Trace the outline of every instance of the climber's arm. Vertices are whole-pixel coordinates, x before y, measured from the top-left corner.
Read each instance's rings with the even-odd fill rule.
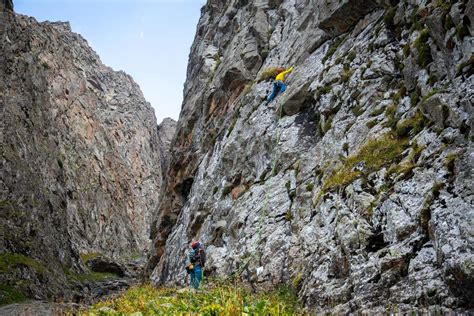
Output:
[[[282,73],[285,74],[286,76],[286,74],[291,72],[293,69],[293,67],[291,67],[289,68]]]

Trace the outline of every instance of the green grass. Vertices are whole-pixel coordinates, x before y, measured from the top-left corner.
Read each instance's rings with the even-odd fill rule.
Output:
[[[409,135],[415,135],[419,133],[425,127],[430,124],[429,120],[418,110],[413,116],[404,119],[397,122],[395,131],[398,136],[403,137]]]
[[[358,105],[356,106],[352,108],[351,107],[351,112],[357,117],[363,114],[365,111],[364,107],[362,105]]]
[[[348,82],[351,77],[353,73],[353,72],[350,68],[346,67],[345,66],[341,74],[341,82]]]
[[[432,55],[431,54],[431,50],[428,44],[429,34],[429,33],[428,29],[423,29],[418,36],[414,43],[414,45],[418,52],[418,59],[417,61],[419,66],[423,67],[423,68],[433,61]]]
[[[459,75],[463,73],[465,67],[468,70],[464,71],[468,74],[472,74],[473,72],[474,58],[474,54],[471,54],[470,59],[466,61],[461,63],[458,67],[457,71],[457,75]]]
[[[37,260],[28,257],[21,254],[13,253],[4,253],[0,255],[0,273],[8,273],[10,270],[20,266],[25,266],[30,268],[34,270],[39,274],[44,274],[46,270],[42,263]]]
[[[17,303],[25,300],[26,298],[22,293],[17,291],[13,288],[6,285],[0,285],[0,306],[10,304]]]
[[[396,13],[397,7],[390,7],[386,9],[384,16],[384,21],[387,26],[387,27],[392,28],[394,27],[394,18]]]
[[[422,98],[422,101],[426,101],[428,99],[432,96],[436,94],[440,93],[440,89],[433,89]]]
[[[75,280],[81,282],[97,282],[115,279],[119,277],[115,274],[114,273],[96,272],[90,272],[88,273],[82,274],[78,274],[70,273],[67,275],[71,278],[69,279]]]
[[[84,253],[80,254],[81,261],[84,263],[86,263],[91,260],[98,258],[101,254],[97,252],[92,252],[88,253]]]
[[[227,284],[209,283],[194,293],[186,288],[179,290],[172,288],[156,288],[149,284],[134,286],[119,296],[93,305],[89,310],[83,310],[80,315],[129,315],[140,312],[144,315],[268,315],[304,315],[298,305],[296,296],[292,290],[287,287],[281,287],[272,291],[262,292],[254,294],[247,288],[239,284]]]
[[[331,92],[331,87],[328,83],[327,85],[320,87],[319,86],[316,90],[315,99],[319,100],[319,98],[323,95],[328,93]]]
[[[331,58],[334,53],[335,53],[337,49],[342,43],[345,39],[345,36],[344,36],[335,40],[330,46],[327,51],[325,56],[323,57],[322,61],[323,65],[327,60]]]
[[[366,125],[368,128],[372,128],[376,125],[377,125],[378,122],[377,119],[373,119],[373,120],[367,122]]]
[[[363,162],[364,164],[364,172],[368,173],[376,171],[386,164],[390,163],[398,157],[404,150],[407,146],[409,140],[405,138],[400,138],[390,132],[381,136],[380,138],[370,140],[360,148],[358,152],[348,157],[343,164],[336,168],[329,177],[326,178],[323,183],[323,191],[326,192],[345,186],[351,183],[362,175],[362,171],[355,170],[356,164]]]

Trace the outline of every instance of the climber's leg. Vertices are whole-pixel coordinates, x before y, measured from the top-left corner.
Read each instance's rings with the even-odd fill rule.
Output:
[[[267,101],[270,102],[275,98],[278,92],[279,87],[278,82],[279,81],[275,81],[273,84],[273,86],[272,93],[267,97]]]

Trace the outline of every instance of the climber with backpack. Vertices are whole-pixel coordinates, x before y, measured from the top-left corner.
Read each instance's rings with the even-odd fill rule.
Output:
[[[190,276],[190,284],[193,288],[198,289],[201,281],[203,277],[203,269],[205,264],[206,258],[203,246],[200,242],[195,240],[191,244],[192,250],[189,252],[188,257],[189,262],[187,266],[186,265],[186,270]]]
[[[278,93],[282,93],[285,92],[286,88],[286,84],[284,83],[285,75],[289,73],[293,70],[293,67],[291,67],[286,70],[282,66],[277,69],[278,74],[276,75],[275,80],[273,83],[273,87],[272,92],[267,98],[267,102],[269,103],[270,102],[276,97]]]

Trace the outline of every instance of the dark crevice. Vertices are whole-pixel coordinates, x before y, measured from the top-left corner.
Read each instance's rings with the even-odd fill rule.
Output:
[[[366,247],[366,251],[369,252],[376,252],[381,249],[385,248],[388,244],[388,243],[384,241],[384,236],[381,230],[381,227],[377,227],[373,232],[373,233],[368,239],[368,243]]]

